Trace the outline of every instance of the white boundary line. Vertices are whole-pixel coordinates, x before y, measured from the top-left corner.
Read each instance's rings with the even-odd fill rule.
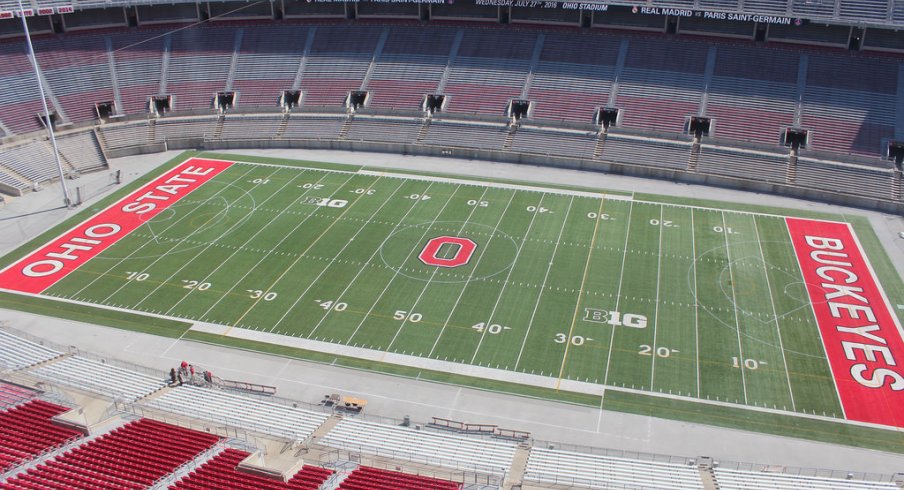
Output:
[[[77,228],[97,216],[119,205],[129,196],[135,193],[147,185],[157,180],[179,168],[184,166],[194,159],[200,157],[192,157],[180,163],[175,165],[171,168],[164,171],[149,182],[143,184],[113,203],[91,215],[55,236],[46,242],[40,245],[30,252],[25,254],[14,261],[4,268],[0,269],[0,273],[12,268],[32,253],[45,247],[62,237],[70,233]],[[227,162],[227,160],[217,160]],[[211,161],[216,159],[207,159]]]
[[[738,340],[739,354],[739,368],[741,376],[744,399],[744,404],[748,405],[748,394],[747,394],[744,357],[740,329],[740,320],[738,312],[738,306],[735,291],[730,248],[728,237],[729,234],[724,212],[721,212],[723,232],[722,232],[725,243],[726,256],[727,260],[726,264],[729,272],[729,281],[731,282],[733,314],[735,318],[736,330]]]
[[[844,406],[837,385],[837,381],[832,364],[827,353],[826,346],[812,300],[809,296],[809,290],[807,290],[809,302],[809,308],[813,318],[817,333],[819,334],[820,344],[824,353],[824,357],[829,367],[832,378],[832,383],[835,388],[837,400],[843,417],[847,420]],[[785,228],[788,234],[789,241],[794,252],[795,261],[798,266],[798,270],[800,274],[801,282],[806,288],[807,285],[806,278],[803,273],[803,269],[798,256],[798,250],[794,245],[794,241],[787,223],[785,220]]]
[[[167,284],[176,286],[180,284],[172,282],[179,273],[193,263],[203,253],[211,248],[217,241],[211,241],[190,259],[185,261],[179,268],[172,272],[166,280],[162,281],[135,304],[136,308]],[[205,281],[215,274],[227,261],[233,257],[255,237],[259,235],[267,226],[262,226],[237,249],[232,252],[229,257],[219,264],[199,282]],[[301,175],[291,177],[287,182],[261,202],[261,206],[298,179]],[[247,219],[241,219],[221,233],[220,237],[225,236],[247,223]],[[192,294],[196,289],[192,288],[171,306],[164,314],[168,314]],[[170,251],[158,257],[143,269],[147,269],[168,256]],[[215,305],[234,289],[234,284],[219,298]],[[118,290],[108,296],[107,301],[111,298],[128,284],[128,281]],[[304,193],[294,199],[293,204],[303,197]],[[273,176],[277,172],[273,172],[268,178]],[[207,310],[202,317],[211,311]],[[245,216],[252,216],[253,212]],[[183,243],[184,239],[178,243]],[[245,278],[241,277],[239,281]]]
[[[773,316],[778,336],[779,346],[785,371],[785,376],[787,381],[792,409],[794,411],[796,411],[796,405],[794,399],[793,391],[790,378],[790,374],[784,349],[781,328],[776,309],[774,297],[772,290],[771,282],[769,278],[769,270],[765,258],[756,218],[752,216],[756,238],[759,248],[764,273],[771,306],[772,306]]]
[[[106,276],[114,269],[128,260],[132,259],[134,255],[143,250],[146,245],[152,242],[146,242],[133,250],[127,255],[114,261],[106,270],[74,292],[71,296],[76,297],[84,291]],[[136,228],[133,232],[137,231],[146,226],[152,235],[156,237],[172,228],[191,216],[191,213],[187,213],[169,224],[164,229],[157,233],[149,226],[150,221],[146,221],[140,226]],[[205,203],[218,196],[224,191],[237,182],[247,176],[253,170],[248,170],[232,181],[229,185],[224,187],[213,194],[210,198],[205,200]],[[112,296],[124,288],[130,282],[128,281],[100,301],[105,302],[109,301]],[[229,210],[228,204],[221,212],[217,212],[214,216],[217,217],[221,214],[226,214]],[[152,264],[172,251],[174,247],[169,247],[167,252],[157,258]],[[192,233],[180,239],[176,246],[189,239]],[[250,216],[250,212],[239,221],[243,222]],[[136,308],[139,305],[135,304]]]
[[[410,180],[427,180],[442,183],[457,184],[525,191],[538,192],[549,194],[559,194],[579,197],[602,198],[618,200],[631,200],[631,197],[600,192],[594,192],[542,187],[529,185],[501,183],[497,182],[473,180],[434,176],[365,170],[361,170],[359,173],[365,175],[381,176],[393,178],[402,178]]]
[[[519,364],[535,318],[548,278],[553,266],[561,239],[571,210],[573,206],[575,196],[572,196],[569,204],[554,246],[543,281],[541,284],[539,294],[535,303],[527,329],[523,337],[522,342],[517,359],[514,368],[516,371]],[[569,337],[566,341],[566,349],[570,339]],[[472,364],[477,353],[475,349],[474,359],[472,357]],[[536,212],[539,213],[539,205]]]

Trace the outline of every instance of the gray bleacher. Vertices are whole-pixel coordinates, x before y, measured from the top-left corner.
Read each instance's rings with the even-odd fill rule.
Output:
[[[618,163],[645,166],[664,167],[675,169],[686,169],[690,153],[690,143],[640,139],[622,137],[610,135],[606,138],[601,156],[602,160]]]
[[[502,124],[481,124],[477,123],[433,121],[424,140],[425,144],[447,147],[456,147],[473,148],[489,150],[501,150],[509,128]]]
[[[671,463],[620,458],[537,447],[533,447],[530,452],[524,476],[526,480],[546,483],[595,488],[665,488],[677,490],[699,490],[704,488],[699,472],[695,466],[682,465]]]
[[[257,432],[297,441],[303,441],[328,418],[327,414],[304,410],[289,406],[206,388],[186,385],[168,391],[164,394],[146,403],[147,406]]]
[[[132,401],[145,396],[165,386],[165,379],[142,374],[105,363],[76,356],[69,356],[31,370],[29,374],[57,383],[127,401]]]
[[[62,157],[76,169],[80,172],[88,172],[102,169],[107,167],[107,163],[102,151],[93,132],[80,132],[71,134],[57,136],[57,145]]]
[[[512,146],[513,151],[546,155],[559,155],[577,158],[588,159],[593,158],[594,151],[598,141],[598,134],[579,131],[571,131],[555,130],[522,126],[516,132]]]
[[[157,121],[155,128],[155,141],[160,142],[171,140],[201,138],[210,138],[214,133],[216,122],[216,117],[206,117],[171,119],[164,118]]]
[[[306,115],[302,116],[293,115],[289,120],[284,132],[281,137],[285,139],[334,139],[338,138],[340,131],[345,120],[345,116],[310,116]]]
[[[37,364],[60,356],[61,352],[50,349],[41,345],[5,332],[0,330],[0,368],[7,369],[19,369]]]
[[[853,165],[808,158],[799,158],[797,163],[795,184],[801,187],[842,194],[857,196],[867,196],[885,200],[891,199],[893,170],[876,167],[872,168],[859,165]]]
[[[399,119],[355,116],[345,140],[353,140],[402,143],[413,143],[423,122],[417,119]]]
[[[276,115],[264,116],[254,116],[232,115],[225,118],[220,139],[229,140],[254,139],[267,139],[275,137],[282,118]]]
[[[697,173],[709,174],[756,180],[764,180],[769,182],[785,183],[789,160],[787,155],[758,152],[748,152],[705,145],[701,145],[697,166]]]
[[[511,465],[516,446],[512,443],[479,438],[422,431],[407,427],[397,427],[356,419],[343,419],[321,439],[321,443],[331,447],[406,460],[451,468],[495,474],[504,474]]]
[[[58,177],[59,173],[55,163],[52,148],[46,140],[41,139],[30,141],[26,143],[4,148],[0,153],[0,166],[5,167],[30,182],[45,182]]]
[[[808,489],[831,490],[899,490],[899,486],[891,482],[861,481],[788,474],[778,472],[737,470],[718,468],[714,469],[715,479],[720,490],[789,490]]]

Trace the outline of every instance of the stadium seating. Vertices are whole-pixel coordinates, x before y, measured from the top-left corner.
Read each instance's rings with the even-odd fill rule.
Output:
[[[449,57],[451,47],[456,34],[456,30],[440,28],[433,30],[415,29],[402,26],[392,29],[381,54],[377,60],[366,88],[372,95],[371,107],[405,110],[419,110],[425,94],[436,93],[440,85]]]
[[[59,356],[61,353],[38,344],[7,333],[0,330],[0,366],[12,369],[19,369],[37,364]]]
[[[203,419],[227,424],[249,430],[297,440],[304,440],[327,419],[327,415],[229,393],[186,385],[169,391],[147,403],[148,406],[183,414]]]
[[[52,423],[51,418],[69,410],[68,408],[49,403],[41,400],[33,400],[4,411],[0,412],[0,474],[15,466],[44,452],[79,438],[81,434],[75,430],[59,427]]]
[[[562,155],[576,158],[593,159],[595,149],[598,142],[598,134],[584,131],[552,130],[544,128],[533,128],[522,125],[515,134],[512,146],[513,151],[545,155]]]
[[[709,174],[740,178],[763,180],[779,183],[785,183],[788,165],[788,157],[784,155],[764,153],[746,152],[711,146],[702,146],[698,157],[697,172],[705,174]]]
[[[321,439],[321,443],[332,447],[447,467],[497,474],[505,473],[511,463],[515,449],[515,444],[484,439],[420,431],[410,428],[396,427],[355,419],[345,419],[340,422]]]
[[[612,457],[535,447],[531,449],[524,477],[527,480],[558,484],[607,488],[660,488],[697,490],[703,487],[698,470],[693,466]]]
[[[893,483],[836,479],[767,472],[760,472],[715,468],[714,472],[716,481],[720,490],[793,490],[807,488],[825,490],[847,490],[868,489],[872,490],[889,489],[899,489],[900,487]]]
[[[384,118],[375,118],[356,116],[353,120],[345,139],[350,140],[358,140],[387,142],[410,143],[415,142],[419,130],[422,124],[420,120]]]
[[[461,488],[461,484],[450,481],[369,467],[361,466],[344,479],[339,486],[339,490],[457,490]]]
[[[301,88],[304,94],[302,102],[303,106],[316,106],[341,107],[349,91],[357,90],[361,87],[373,56],[382,29],[375,27],[359,27],[354,29],[354,34],[350,34],[346,28],[331,26],[318,27],[311,50],[307,58],[301,82]]]
[[[133,401],[149,394],[167,385],[164,379],[129,371],[116,366],[76,356],[68,356],[54,362],[46,364],[31,370],[30,374],[53,382],[127,401]]]
[[[120,489],[144,489],[219,442],[217,436],[170,425],[148,419],[141,419],[116,429],[105,435],[59,455],[0,484],[0,489],[11,490],[25,490],[39,488],[72,488],[105,490]]]
[[[229,88],[238,92],[237,106],[246,110],[255,106],[274,107],[282,90],[301,85],[303,107],[340,108],[348,91],[363,87],[371,92],[370,105],[382,109],[418,110],[425,94],[440,91],[447,95],[447,109],[451,114],[503,116],[509,100],[525,94],[532,102],[532,118],[549,121],[591,123],[594,108],[609,104],[615,78],[619,79],[613,103],[623,110],[622,123],[626,128],[661,133],[681,134],[687,116],[701,112],[715,121],[711,138],[776,146],[784,128],[794,124],[798,101],[798,69],[802,59],[809,59],[801,97],[799,124],[811,131],[811,149],[853,155],[882,156],[884,141],[895,136],[896,105],[887,101],[897,96],[897,65],[869,56],[845,57],[829,53],[808,54],[788,49],[605,33],[573,34],[519,30],[404,26],[349,26],[327,24],[310,26],[264,25],[200,27],[168,34],[151,29],[70,35],[38,41],[36,49],[55,104],[66,122],[94,121],[94,102],[116,99],[119,110],[127,114],[145,113],[149,94],[173,93],[175,109],[210,109],[213,93]],[[29,63],[19,42],[0,44],[0,85],[0,122],[13,135],[42,129],[35,115],[41,109]],[[876,76],[838,81],[833,68],[852,73],[872,73]],[[715,55],[711,80],[704,80],[708,52]],[[619,49],[628,49],[624,67],[616,74]],[[387,38],[380,53],[375,51],[383,34]],[[457,53],[453,48],[455,37],[462,36]],[[597,50],[579,49],[592,42]],[[83,63],[73,64],[73,51]],[[537,60],[533,59],[537,45],[541,47]],[[485,50],[490,45],[506,49]]]
[[[0,382],[0,408],[11,407],[29,400],[37,394],[33,390],[23,387],[11,384]]]
[[[236,63],[235,79],[231,88],[239,93],[238,106],[275,106],[282,91],[292,88],[302,57],[308,32],[305,27],[293,26],[274,26],[244,29],[241,46]]]
[[[509,129],[503,124],[483,124],[442,121],[438,120],[431,123],[424,143],[440,146],[451,147],[476,148],[490,150],[502,150]]]
[[[316,490],[334,473],[330,470],[310,465],[306,465],[293,476],[289,481],[284,483],[276,480],[238,471],[237,467],[239,463],[250,455],[250,453],[232,448],[228,448],[223,451],[184,478],[169,487],[173,490]]]
[[[174,108],[178,110],[187,109],[209,109],[213,107],[213,99],[216,92],[224,90],[231,64],[234,51],[235,28],[226,27],[211,27],[176,31],[172,36],[172,54],[166,74],[166,92],[174,95]]]
[[[165,38],[162,31],[146,30],[140,30],[133,33],[123,33],[111,37],[113,44],[115,65],[115,73],[120,93],[120,111],[127,114],[133,114],[146,112],[148,108],[148,96],[160,94],[161,82],[161,69]]]

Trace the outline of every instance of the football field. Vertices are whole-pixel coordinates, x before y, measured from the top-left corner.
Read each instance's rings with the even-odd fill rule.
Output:
[[[165,200],[151,195],[123,206],[138,217],[132,229],[52,282],[32,291],[47,296],[224,326],[231,330],[259,331],[447,362],[449,367],[471,365],[549,378],[785,411],[845,418],[845,411],[797,253],[785,216],[641,201],[622,195],[403,174],[230,162],[201,184],[144,217],[141,206]],[[73,255],[107,236],[98,225],[66,252]],[[47,271],[32,267],[35,277]]]

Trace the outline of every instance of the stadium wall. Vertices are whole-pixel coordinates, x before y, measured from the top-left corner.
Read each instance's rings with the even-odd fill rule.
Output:
[[[752,192],[773,194],[842,205],[874,209],[894,213],[904,212],[904,203],[873,198],[860,194],[843,194],[823,191],[779,183],[692,172],[686,169],[662,168],[638,164],[629,164],[603,159],[576,158],[551,154],[542,155],[523,152],[494,150],[414,143],[397,143],[381,141],[351,141],[334,138],[290,139],[278,139],[262,136],[237,139],[215,139],[202,136],[191,136],[182,138],[169,138],[162,142],[140,143],[132,146],[106,149],[107,157],[114,158],[172,150],[297,149],[335,150],[373,152],[479,160],[600,172],[636,177],[669,180],[691,184],[714,186]],[[119,126],[148,127],[146,121],[118,123]],[[690,159],[689,145],[685,149],[687,153],[676,156],[682,159]],[[787,155],[771,154],[772,158],[789,160]],[[734,149],[734,153],[741,157],[745,156],[745,151]],[[763,152],[750,152],[750,155],[763,155]],[[638,142],[655,140],[636,138]]]

